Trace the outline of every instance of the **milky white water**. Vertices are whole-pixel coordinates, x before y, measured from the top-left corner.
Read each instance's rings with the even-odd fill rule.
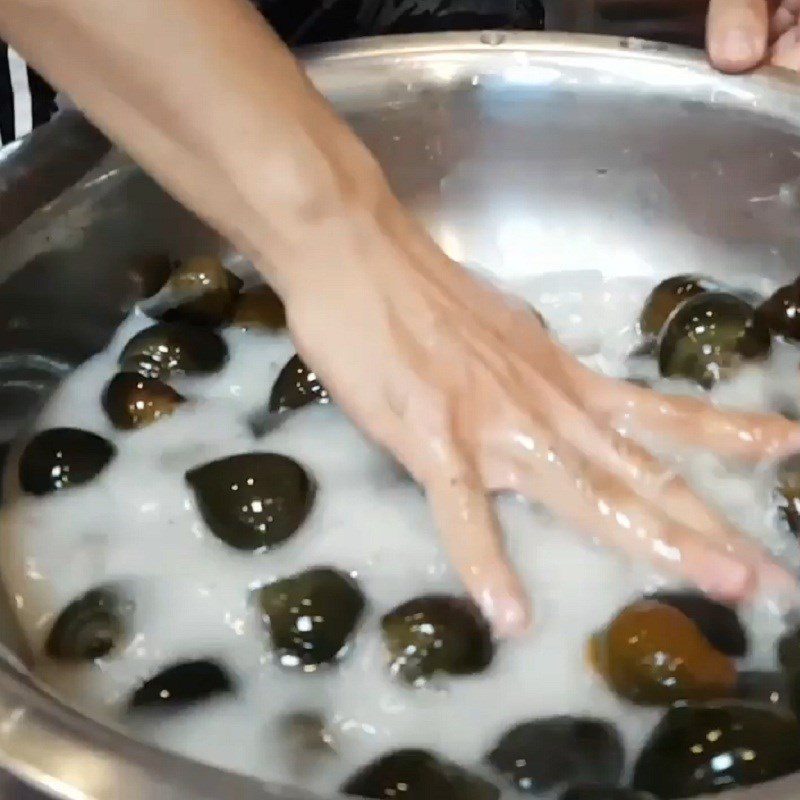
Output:
[[[405,746],[424,747],[472,768],[510,725],[551,714],[593,715],[615,721],[627,744],[629,761],[662,712],[633,707],[616,698],[587,667],[585,652],[590,633],[604,626],[622,605],[667,582],[664,575],[603,549],[525,502],[509,497],[497,501],[511,554],[534,600],[537,624],[524,639],[500,643],[490,670],[478,676],[441,681],[435,688],[411,689],[388,676],[379,635],[379,617],[400,602],[428,592],[462,592],[440,546],[423,496],[386,455],[366,441],[333,405],[307,407],[284,417],[284,423],[257,441],[247,421],[266,404],[275,377],[294,351],[286,335],[224,330],[232,356],[216,376],[169,381],[191,401],[158,423],[134,432],[115,431],[100,407],[100,396],[129,337],[152,322],[138,312],[126,319],[107,350],[80,367],[60,388],[34,427],[72,426],[94,431],[115,443],[119,454],[91,484],[43,497],[24,496],[16,489],[15,467],[6,476],[8,502],[2,512],[2,575],[34,654],[39,653],[56,614],[72,600],[98,585],[123,583],[135,604],[134,635],[128,646],[91,665],[67,666],[39,658],[36,672],[76,705],[155,743],[199,759],[263,778],[331,791],[360,765],[387,751]],[[314,475],[319,487],[312,512],[301,530],[285,544],[264,554],[241,553],[224,545],[203,524],[183,475],[187,469],[225,455],[263,449],[292,456]],[[316,566],[334,566],[356,576],[369,604],[350,651],[337,667],[308,674],[288,671],[277,664],[250,593],[253,587]],[[598,370],[623,377],[631,372],[624,358],[634,341],[633,324],[651,284],[638,279],[602,280],[599,271],[540,276],[512,287],[540,310],[562,341]],[[727,467],[707,454],[675,459],[697,487],[745,529],[795,566],[800,562],[796,541],[778,522],[773,495],[774,473],[768,465],[749,470]],[[206,657],[224,664],[236,679],[237,692],[171,714],[130,716],[124,706],[138,684],[176,661]],[[710,395],[717,401],[749,408],[770,408],[798,395],[797,351],[783,345],[765,367],[751,368]],[[337,755],[298,768],[276,723],[283,714],[297,711],[323,712]],[[776,610],[765,600],[742,612],[757,631],[752,633],[752,665],[772,667],[774,640],[782,625]],[[685,384],[660,382],[668,391],[694,391]],[[755,281],[751,287],[766,295],[774,287]]]

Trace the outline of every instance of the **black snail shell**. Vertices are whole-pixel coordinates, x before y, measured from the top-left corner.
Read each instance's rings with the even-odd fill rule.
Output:
[[[752,307],[740,298],[723,292],[706,292],[689,299],[675,310],[663,329],[659,341],[659,369],[663,377],[679,377],[691,380],[708,389],[716,383],[729,377],[744,363],[766,358],[770,352],[771,340],[768,328],[756,316]]]
[[[487,781],[468,772],[459,766],[422,750],[406,749],[385,755],[360,770],[346,781],[340,790],[345,794],[380,800],[469,800],[498,800],[500,794],[496,787]]]
[[[640,329],[643,336],[647,338],[653,338],[658,336],[667,320],[676,308],[690,298],[702,293],[715,290],[716,286],[713,282],[702,276],[694,274],[683,274],[668,278],[662,281],[653,289],[645,302],[640,317]]]
[[[502,736],[487,757],[491,766],[519,791],[537,794],[581,784],[616,785],[621,776],[625,758],[624,748],[619,734],[613,725],[599,719],[558,716],[529,721],[513,727]]]
[[[183,662],[170,666],[145,682],[135,691],[130,701],[130,709],[178,709],[197,702],[206,700],[216,695],[232,692],[234,688],[233,681],[226,671],[216,662],[205,660]]]
[[[319,381],[315,373],[311,372],[299,356],[295,355],[288,361],[279,374],[273,387],[269,402],[269,412],[277,412],[295,410],[312,403],[328,403],[330,399],[327,391]]]
[[[273,646],[277,652],[282,665],[311,671],[320,665],[334,662],[344,651],[362,614],[365,604],[364,596],[355,581],[346,574],[332,569],[316,568],[262,587],[258,593],[261,612],[268,627]]]
[[[64,661],[91,661],[106,656],[127,638],[127,628],[132,605],[111,588],[99,588],[90,591],[73,601],[62,610],[53,625],[45,643],[45,652],[52,659]]]
[[[633,784],[634,789],[650,792],[662,800],[675,800],[716,793],[769,781],[800,770],[800,728],[795,718],[773,707],[730,702],[673,706],[652,733],[635,766]]]
[[[185,398],[161,380],[144,376],[131,372],[120,372],[110,381],[103,394],[102,401],[103,408],[114,426],[119,429],[130,430],[147,426],[173,413],[180,404],[185,402]]]
[[[176,266],[159,292],[141,304],[144,311],[153,318],[168,322],[183,322],[191,324],[216,326],[224,324],[232,318],[242,281],[224,267],[218,258],[211,256],[197,256],[186,260]]]
[[[779,501],[779,510],[790,529],[796,536],[800,535],[800,455],[794,454],[784,459],[779,463],[777,472]]]
[[[20,458],[18,467],[20,484],[24,491],[37,496],[88,483],[103,470],[116,454],[115,446],[99,435],[81,429],[69,428],[52,428],[37,434],[26,446]]]
[[[757,314],[760,320],[775,334],[791,340],[800,340],[800,279],[779,289],[758,307]]]
[[[243,329],[250,329],[270,331],[277,331],[286,327],[286,317],[284,305],[276,293],[267,285],[261,285],[241,294],[236,303],[234,310],[232,324]]]
[[[199,375],[217,372],[224,366],[228,357],[228,348],[220,336],[211,329],[177,323],[160,323],[145,329],[131,338],[121,353],[119,362],[123,371],[137,372],[147,377],[162,378],[172,375]]]
[[[298,463],[289,457],[273,453],[254,452],[231,456],[196,467],[186,473],[186,479],[194,493],[200,513],[213,534],[232,547],[243,550],[254,550],[276,546],[291,537],[303,523],[311,508],[314,492],[314,486],[308,474]]]
[[[731,657],[741,658],[747,655],[748,649],[747,635],[735,609],[712,599],[700,592],[691,590],[663,591],[652,594],[648,599],[669,605],[679,610],[692,621],[712,646],[720,652]]]
[[[384,644],[389,655],[391,672],[411,684],[420,683],[438,674],[455,675],[467,675],[483,672],[493,660],[494,648],[490,626],[476,605],[469,599],[443,595],[428,595],[416,598],[404,603],[385,615],[381,622]]]

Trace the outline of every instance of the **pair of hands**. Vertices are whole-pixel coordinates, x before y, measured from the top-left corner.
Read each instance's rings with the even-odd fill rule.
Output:
[[[708,13],[707,36],[707,46],[711,62],[721,70],[728,72],[742,72],[762,63],[800,71],[800,0],[711,0]]]

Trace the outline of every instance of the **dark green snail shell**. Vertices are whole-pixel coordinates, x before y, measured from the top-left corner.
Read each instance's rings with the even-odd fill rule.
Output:
[[[129,637],[128,628],[132,604],[111,587],[105,587],[91,590],[70,603],[60,612],[51,629],[45,643],[45,652],[52,659],[62,661],[91,661],[106,656]]]
[[[616,785],[622,774],[625,757],[624,748],[619,734],[612,724],[598,719],[559,716],[532,720],[516,725],[505,733],[487,756],[488,763],[518,791],[535,794],[549,792],[578,784]]]
[[[261,285],[241,294],[238,299],[234,311],[232,325],[248,330],[278,331],[286,327],[286,315],[284,305],[276,293],[268,285]]]
[[[166,668],[140,686],[131,697],[130,706],[131,710],[176,710],[211,698],[217,695],[233,692],[235,687],[232,679],[224,668],[214,661],[204,660],[179,662]]]
[[[26,446],[19,460],[18,471],[21,488],[29,494],[43,495],[91,482],[102,471],[115,456],[116,450],[113,444],[97,434],[74,428],[53,428],[38,433]]]
[[[699,294],[715,290],[716,286],[713,282],[702,276],[695,274],[683,274],[668,278],[662,281],[653,289],[645,302],[640,317],[640,328],[642,335],[646,338],[653,338],[658,336],[667,320],[674,310],[687,300]]]
[[[385,615],[381,622],[384,644],[388,653],[391,672],[410,684],[418,684],[437,675],[467,675],[479,673],[486,669],[492,661],[494,649],[490,626],[476,605],[470,599],[444,595],[426,595],[407,601]]]
[[[196,467],[186,473],[186,480],[194,492],[199,512],[214,535],[232,547],[243,550],[255,550],[277,546],[291,537],[304,522],[311,508],[314,494],[314,485],[306,471],[294,460],[286,456],[273,453],[254,452],[231,456]]]
[[[590,661],[596,671],[618,696],[638,705],[669,706],[677,702],[689,700],[709,700],[731,697],[735,689],[737,670],[734,660],[714,647],[691,617],[672,605],[649,597],[634,602],[623,608],[607,625],[592,636],[589,643]]]
[[[633,784],[634,789],[650,792],[662,800],[676,800],[712,794],[766,782],[800,770],[800,727],[794,717],[773,707],[731,702],[676,705],[668,711],[647,742],[635,766]]]
[[[770,351],[771,339],[769,330],[756,316],[752,307],[735,295],[719,292],[705,292],[686,301],[675,310],[662,330],[658,347],[659,368],[662,376],[689,379],[708,389],[721,380],[728,379],[743,363],[765,359]]]
[[[122,371],[136,372],[147,377],[164,378],[173,375],[202,375],[218,372],[228,360],[228,347],[216,332],[208,328],[177,323],[164,323],[148,327],[131,338],[122,351],[119,361]]]
[[[176,266],[159,292],[142,303],[142,308],[150,317],[166,322],[180,322],[197,325],[219,326],[229,321],[233,316],[242,281],[223,266],[218,258],[211,256],[196,256]]]
[[[757,308],[757,317],[775,334],[790,340],[800,340],[800,278],[798,280],[788,285],[781,287]]]
[[[132,430],[144,427],[172,414],[186,399],[159,379],[146,377],[134,372],[122,372],[113,377],[105,389],[101,401],[104,411],[114,426],[122,430]]]
[[[378,800],[457,800],[499,800],[500,794],[496,787],[482,778],[468,772],[461,767],[422,750],[406,749],[387,754],[361,769],[347,780],[340,790],[345,794]]]
[[[274,413],[298,409],[312,403],[328,403],[330,399],[327,391],[319,381],[315,373],[311,372],[299,356],[295,354],[282,369],[277,378],[272,390],[269,402],[269,411]]]
[[[258,593],[261,612],[268,627],[273,646],[282,665],[311,671],[320,665],[333,663],[341,656],[351,638],[363,612],[365,604],[364,597],[356,582],[347,574],[328,568],[315,568],[292,577],[276,581],[261,588]]]

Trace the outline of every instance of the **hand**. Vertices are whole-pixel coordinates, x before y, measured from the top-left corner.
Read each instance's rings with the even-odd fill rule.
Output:
[[[719,514],[707,507],[682,480],[616,427],[660,434],[680,443],[746,459],[774,456],[799,447],[800,428],[777,416],[722,412],[696,399],[666,397],[592,373],[555,343],[527,306],[505,296],[448,259],[388,196],[383,208],[354,227],[346,222],[321,233],[320,264],[329,263],[329,251],[340,253],[335,269],[315,269],[316,253],[304,247],[305,269],[287,270],[303,281],[285,290],[290,326],[300,352],[321,376],[336,400],[364,430],[394,453],[425,489],[453,564],[501,636],[518,633],[529,623],[528,601],[506,557],[490,497],[494,491],[511,490],[541,503],[599,540],[635,556],[643,556],[692,581],[714,596],[733,600],[746,597],[763,584],[793,586],[793,580]]]
[[[335,398],[367,432],[393,452],[425,488],[455,567],[501,636],[521,631],[530,620],[526,594],[507,561],[489,495],[498,490],[514,490],[545,504],[592,535],[633,554],[646,555],[721,598],[744,598],[764,583],[794,585],[792,579],[692,493],[685,483],[618,430],[654,432],[716,452],[756,459],[800,449],[798,428],[780,417],[722,413],[694,400],[667,398],[595,375],[561,349],[530,313],[449,260],[393,196],[371,155],[313,88],[290,54],[246,0],[36,0],[1,0],[0,33],[43,74],[74,98],[98,125],[152,173],[175,196],[257,261],[283,298],[299,351],[321,376]],[[728,5],[759,10],[739,0],[722,0],[714,13]]]
[[[764,63],[800,71],[800,0],[711,0],[708,13],[707,32],[707,46],[711,62],[718,68],[726,72],[742,72]]]

